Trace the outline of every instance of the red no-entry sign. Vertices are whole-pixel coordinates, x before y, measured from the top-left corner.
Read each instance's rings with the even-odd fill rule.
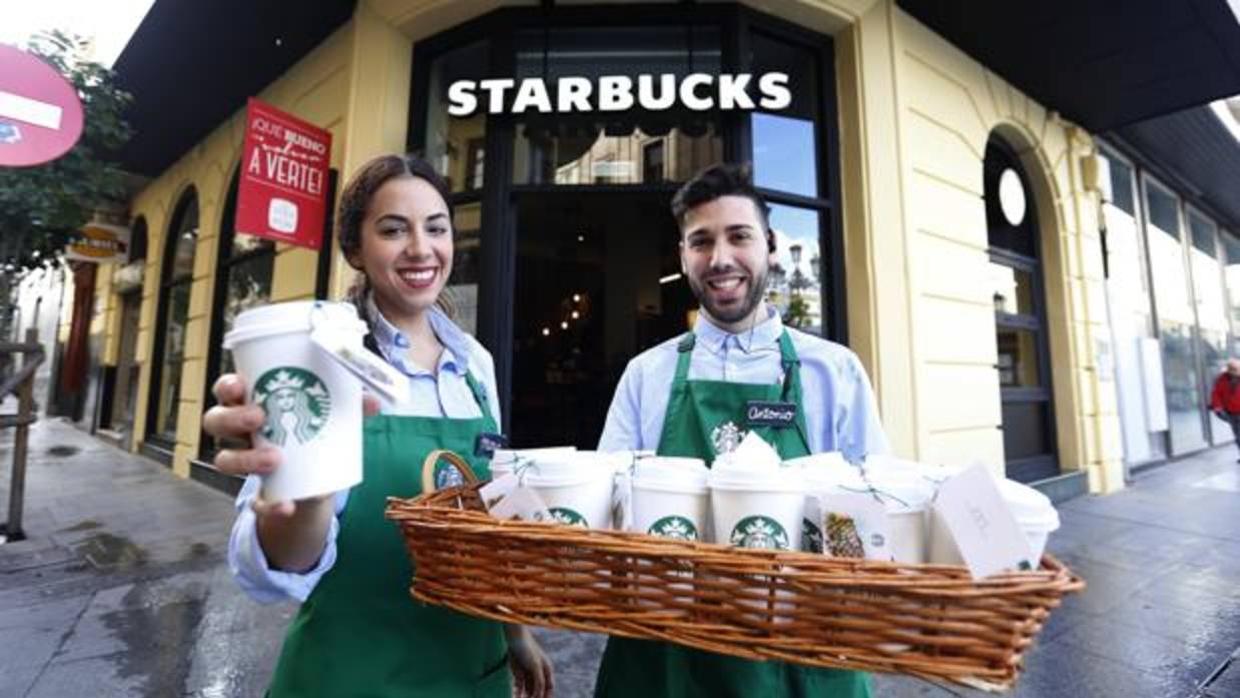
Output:
[[[53,68],[36,57],[11,46],[0,44],[0,166],[31,166],[54,160],[68,151],[77,141],[83,129],[83,113],[81,103],[73,86]]]

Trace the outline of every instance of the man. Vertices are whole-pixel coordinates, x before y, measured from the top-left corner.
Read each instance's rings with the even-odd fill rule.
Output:
[[[1227,361],[1226,368],[1217,378],[1212,389],[1210,407],[1219,418],[1229,423],[1238,447],[1240,447],[1240,359],[1231,358]]]
[[[769,210],[744,168],[722,165],[705,170],[683,186],[672,199],[672,212],[679,224],[681,269],[701,307],[692,332],[645,351],[629,363],[615,393],[600,443],[599,450],[656,450],[660,455],[698,457],[710,463],[720,453],[734,448],[744,431],[756,431],[787,459],[824,451],[842,451],[850,461],[887,449],[869,383],[855,354],[841,346],[783,326],[778,313],[764,301],[769,270],[776,259],[775,238],[768,221]],[[754,662],[657,642],[610,638],[596,685],[597,698],[629,697],[818,696],[824,698],[869,696],[868,680],[863,673],[798,667],[778,662]],[[756,401],[796,413],[791,425],[780,428],[747,421],[748,407]]]

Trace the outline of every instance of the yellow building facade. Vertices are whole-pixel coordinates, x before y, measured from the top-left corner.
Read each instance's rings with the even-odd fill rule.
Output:
[[[838,173],[838,212],[847,342],[858,354],[873,381],[884,425],[897,455],[926,462],[953,464],[984,462],[1002,474],[1005,460],[1002,354],[996,332],[995,263],[988,227],[984,163],[994,138],[1018,161],[1028,185],[1028,208],[1036,217],[1045,335],[1056,474],[1084,474],[1090,492],[1110,492],[1123,486],[1123,459],[1114,383],[1097,364],[1108,340],[1095,143],[1090,134],[1027,96],[898,7],[892,0],[766,0],[744,3],[751,10],[828,37],[833,58],[836,152],[829,163]],[[361,0],[350,19],[255,96],[333,134],[331,163],[343,184],[369,157],[405,150],[420,114],[410,113],[418,44],[510,3],[465,1]],[[130,448],[141,450],[153,404],[151,386],[164,259],[179,202],[194,191],[198,211],[171,460],[174,471],[185,476],[203,452],[200,424],[206,397],[219,250],[228,194],[241,152],[245,112],[243,106],[155,177],[130,201],[129,219],[145,221],[148,239],[134,362],[140,369]],[[269,297],[272,302],[314,297],[317,253],[280,244],[274,252]],[[121,361],[122,314],[111,271],[103,266],[96,278],[96,314],[91,327],[105,367]],[[327,295],[339,299],[353,278],[347,263],[333,250]]]

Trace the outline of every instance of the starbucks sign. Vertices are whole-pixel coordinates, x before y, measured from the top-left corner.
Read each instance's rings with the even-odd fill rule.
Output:
[[[748,73],[720,74],[693,73],[682,77],[674,74],[644,75],[603,75],[595,79],[578,76],[560,77],[551,86],[543,78],[456,80],[448,88],[448,112],[451,116],[464,117],[482,111],[488,114],[621,112],[636,108],[651,111],[663,111],[678,106],[694,111],[762,109],[772,111],[784,110],[792,103],[787,73],[769,72],[757,76]]]
[[[260,431],[261,436],[270,443],[280,446],[304,444],[312,440],[322,431],[330,415],[331,403],[330,395],[323,381],[316,374],[298,367],[284,366],[271,369],[261,375],[255,385],[252,402],[261,406],[266,414],[265,422]]]

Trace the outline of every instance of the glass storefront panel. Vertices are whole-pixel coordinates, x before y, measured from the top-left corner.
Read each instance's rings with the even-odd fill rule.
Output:
[[[162,355],[162,366],[156,427],[155,434],[169,441],[174,441],[176,437],[177,416],[186,333],[191,283],[187,280],[167,288],[167,305],[168,313]]]
[[[781,315],[785,324],[822,337],[824,328],[823,290],[826,286],[820,238],[820,213],[810,209],[774,204],[771,208],[770,223],[777,240],[777,261],[771,266],[768,284],[767,299]]]
[[[196,195],[191,192],[188,199],[178,206],[177,216],[169,230],[169,238],[165,241],[164,284],[162,290],[163,334],[158,359],[160,367],[152,436],[172,442],[176,437],[176,426],[182,366],[184,359],[185,335],[195,253],[198,240],[199,213]]]
[[[1132,466],[1166,458],[1167,454],[1165,431],[1154,429],[1148,414],[1146,392],[1148,384],[1140,346],[1155,335],[1149,288],[1145,243],[1136,218],[1134,172],[1125,162],[1109,156],[1112,200],[1104,204],[1104,217],[1108,274],[1106,284],[1113,344],[1114,374],[1123,434],[1125,459]],[[1149,386],[1161,391],[1162,384]]]
[[[789,75],[789,84],[797,87],[791,91],[792,103],[777,114],[754,112],[751,117],[754,176],[755,183],[760,187],[811,197],[819,196],[818,150],[815,135],[815,125],[818,118],[819,90],[819,73],[815,54],[809,49],[773,39],[757,32],[751,37],[753,75],[760,75],[777,72]]]
[[[1224,273],[1227,292],[1227,309],[1229,321],[1229,327],[1232,340],[1231,351],[1231,356],[1240,356],[1240,240],[1228,233],[1222,235],[1225,262]]]
[[[687,181],[694,173],[723,160],[723,142],[717,124],[705,117],[692,117],[692,125],[669,127],[665,124],[616,123],[606,128],[567,120],[559,123],[539,122],[524,123],[518,126],[517,154],[514,166],[514,184],[567,185],[608,185],[643,184]]]
[[[479,201],[455,205],[454,210],[454,250],[453,271],[441,297],[451,316],[460,327],[473,336],[477,330],[477,313],[480,281],[482,277],[481,262],[481,213],[482,205]]]
[[[516,79],[542,78],[553,102],[557,100],[556,87],[558,78],[582,77],[597,85],[600,76],[675,76],[674,84],[652,79],[643,86],[656,103],[668,103],[667,109],[633,109],[562,114],[524,113],[517,127],[512,180],[514,184],[572,185],[617,185],[684,181],[703,168],[722,160],[722,130],[716,113],[674,108],[675,92],[667,90],[691,73],[720,73],[719,31],[715,27],[654,27],[569,28],[517,32]],[[630,80],[629,93],[636,98],[642,94],[643,84],[639,78]]]
[[[1038,335],[1034,330],[1023,328],[999,326],[996,330],[998,356],[997,362],[1001,388],[1026,387],[1041,387],[1038,361],[1037,347]]]
[[[267,303],[270,298],[274,260],[272,255],[262,254],[231,264],[226,273],[226,294],[220,320],[225,329],[232,327],[233,322],[237,315],[244,311]],[[226,351],[220,353],[220,367],[215,375],[232,372],[234,368],[232,352]]]
[[[1229,323],[1226,309],[1226,298],[1222,284],[1222,273],[1218,258],[1216,238],[1217,229],[1213,223],[1194,211],[1189,211],[1188,223],[1192,244],[1189,249],[1190,263],[1198,323],[1198,350],[1201,360],[1203,388],[1209,389],[1212,385],[1213,378],[1225,368]],[[1216,445],[1234,440],[1229,425],[1208,412],[1211,442]]]
[[[1012,315],[1032,315],[1035,311],[1033,303],[1033,275],[1028,271],[991,261],[990,266],[990,275],[989,280],[992,291],[992,298],[996,312]]]
[[[513,328],[513,369],[510,426],[516,447],[562,445],[595,448],[617,382],[629,360],[642,351],[690,329],[697,303],[680,273],[677,227],[668,212],[665,194],[645,194],[570,196],[551,193],[520,195],[518,206],[518,230]]]
[[[425,157],[447,181],[452,192],[474,191],[482,189],[485,164],[486,113],[484,108],[465,118],[451,116],[448,111],[448,88],[454,82],[461,79],[476,80],[487,75],[489,68],[489,42],[481,41],[443,54],[434,59],[429,75]]]
[[[1185,260],[1177,200],[1172,194],[1147,180],[1146,199],[1149,222],[1147,233],[1154,288],[1154,297],[1159,319],[1160,339],[1172,454],[1176,455],[1206,447],[1204,395],[1196,363],[1195,314],[1189,295],[1189,281]]]

